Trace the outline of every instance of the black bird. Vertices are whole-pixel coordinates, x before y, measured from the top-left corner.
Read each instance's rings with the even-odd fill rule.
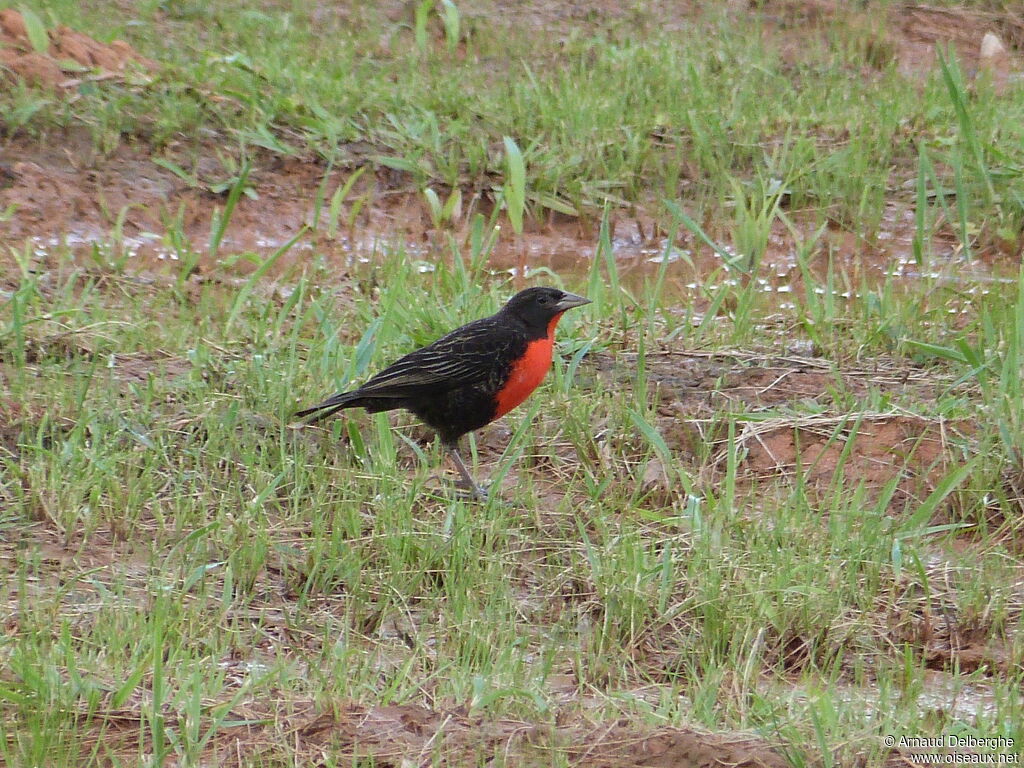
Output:
[[[435,430],[446,450],[450,454],[465,484],[482,500],[487,492],[475,482],[457,450],[458,440],[464,435],[497,419],[523,402],[542,382],[551,366],[555,328],[564,311],[590,303],[589,299],[551,287],[533,287],[517,293],[496,314],[466,324],[425,347],[409,353],[354,390],[333,395],[317,405],[298,411],[296,417],[314,416],[306,424],[312,424],[345,408],[362,407],[371,413],[406,408]]]

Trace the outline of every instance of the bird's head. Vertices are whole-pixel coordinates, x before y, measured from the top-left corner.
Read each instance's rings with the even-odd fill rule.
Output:
[[[510,314],[524,322],[529,329],[539,331],[546,334],[553,328],[552,321],[569,309],[591,303],[587,298],[552,287],[532,287],[519,292],[508,301],[501,311]]]

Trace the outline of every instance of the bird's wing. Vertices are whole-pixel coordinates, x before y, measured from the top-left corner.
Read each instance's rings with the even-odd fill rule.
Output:
[[[373,377],[354,392],[361,396],[397,398],[441,392],[484,381],[498,373],[498,361],[511,358],[523,340],[517,330],[495,322],[493,318],[486,318],[461,327],[431,344],[403,357]]]

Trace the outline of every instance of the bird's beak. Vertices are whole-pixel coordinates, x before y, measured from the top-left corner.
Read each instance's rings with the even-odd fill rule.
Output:
[[[591,303],[590,299],[574,294],[566,292],[555,306],[555,309],[560,312],[576,307],[585,305]]]

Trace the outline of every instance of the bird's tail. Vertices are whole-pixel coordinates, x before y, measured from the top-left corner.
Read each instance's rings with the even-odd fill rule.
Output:
[[[310,425],[329,417],[341,410],[359,405],[360,396],[355,392],[347,392],[334,395],[318,404],[296,412],[295,417],[301,419],[311,415],[304,425]]]

